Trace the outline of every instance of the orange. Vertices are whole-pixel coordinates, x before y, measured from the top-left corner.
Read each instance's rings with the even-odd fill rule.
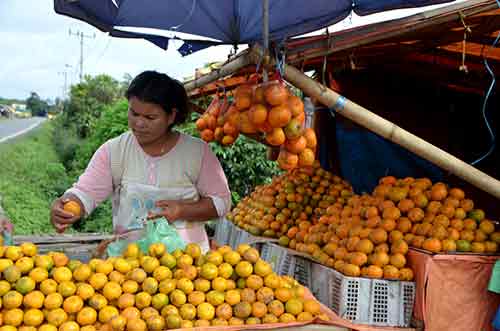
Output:
[[[274,83],[270,83],[264,90],[264,97],[266,102],[273,106],[277,106],[282,104],[286,101],[288,97],[288,93],[286,88],[281,84]]]
[[[77,313],[82,309],[84,304],[82,299],[78,296],[71,296],[67,298],[66,298],[63,303],[63,308],[67,313],[72,314]]]
[[[414,276],[413,271],[409,268],[403,268],[399,270],[399,279],[403,281],[409,281],[413,280]]]
[[[269,132],[265,135],[266,142],[273,146],[279,146],[284,144],[286,140],[286,137],[284,132],[283,129],[279,128],[274,128]]]
[[[49,324],[42,324],[38,329],[38,331],[58,331],[58,328],[53,325]],[[96,331],[94,330],[83,330],[86,331]]]
[[[80,329],[79,325],[75,322],[73,321],[69,321],[64,323],[59,327],[59,331],[79,331]]]
[[[145,331],[147,330],[147,326],[146,322],[139,318],[135,318],[137,319],[129,319],[127,322],[127,326],[126,330],[129,331]]]
[[[23,303],[26,308],[34,308],[38,309],[42,307],[44,303],[45,298],[42,292],[38,291],[33,291],[24,296]]]
[[[96,310],[99,310],[105,307],[107,304],[108,303],[106,298],[100,294],[95,294],[89,299],[88,300],[88,305]]]
[[[307,142],[307,148],[313,149],[315,148],[317,144],[317,140],[315,132],[312,128],[306,128],[304,131],[303,135],[305,138]]]
[[[109,275],[114,269],[113,263],[111,261],[107,260],[105,261],[99,261],[99,263],[97,263],[95,269],[96,273],[101,273],[105,275]]]
[[[424,241],[422,247],[423,249],[436,253],[440,252],[442,249],[442,245],[440,240],[433,238],[429,238]]]
[[[102,294],[110,301],[114,300],[119,298],[122,293],[122,291],[121,286],[117,283],[113,282],[109,282],[104,285],[104,286],[102,290]]]
[[[63,298],[61,294],[57,293],[52,293],[46,296],[43,304],[45,308],[51,310],[61,307],[61,306],[63,302]]]
[[[33,279],[30,278],[25,276],[16,281],[15,287],[18,292],[24,295],[34,290],[36,285],[36,284]]]
[[[69,281],[64,281],[59,284],[57,288],[58,293],[60,293],[63,297],[67,297],[71,296],[76,293],[77,288],[75,284],[73,282]]]
[[[266,122],[268,114],[267,110],[265,106],[261,104],[255,104],[250,108],[249,113],[249,118],[252,123],[256,125],[260,125]]]
[[[279,318],[280,323],[291,323],[296,321],[296,320],[295,316],[289,313],[283,313]]]
[[[71,280],[73,276],[71,271],[69,268],[65,267],[56,267],[52,275],[52,278],[59,283],[63,282],[64,281],[69,281]]]
[[[163,331],[165,327],[165,322],[164,318],[158,315],[159,316],[153,316],[147,319],[146,321],[147,325],[147,329],[151,331]],[[115,319],[113,319],[112,323],[113,323]],[[126,321],[126,319],[124,322],[125,325]]]
[[[149,306],[150,306],[152,298],[150,294],[146,292],[141,292],[135,295],[135,303],[137,308],[139,309],[143,309]]]
[[[132,294],[137,292],[139,288],[139,286],[137,282],[133,280],[127,280],[122,284],[122,288],[123,292],[128,293],[132,293]]]
[[[299,160],[299,156],[295,154],[289,152],[284,149],[282,149],[279,154],[278,157],[278,162],[281,169],[286,170],[290,170],[295,168],[298,164]]]
[[[307,145],[307,141],[305,137],[301,136],[297,138],[292,140],[287,140],[285,147],[288,151],[297,154],[299,154],[306,149]]]
[[[97,313],[93,308],[89,307],[85,307],[80,311],[78,313],[76,319],[78,323],[82,326],[94,324],[96,322],[97,318]]]
[[[89,283],[95,290],[99,290],[103,288],[104,286],[108,281],[108,277],[103,273],[94,273],[89,279]]]
[[[197,317],[200,319],[209,321],[213,319],[215,315],[215,309],[211,304],[204,302],[197,306]]]
[[[100,322],[102,323],[106,323],[108,322],[115,317],[119,315],[119,311],[115,307],[111,306],[105,306],[99,311],[98,316]]]
[[[90,298],[94,295],[95,292],[93,288],[89,284],[85,283],[80,283],[77,285],[77,289],[76,294],[77,295],[84,300],[86,300]]]
[[[23,297],[19,292],[15,291],[9,291],[3,296],[2,300],[3,306],[6,309],[11,309],[20,307],[23,301]]]
[[[298,162],[299,166],[304,167],[312,166],[314,162],[315,158],[315,154],[313,150],[309,148],[305,148],[299,155],[299,159]]]
[[[141,313],[140,312],[137,308],[133,307],[127,307],[129,308],[125,308],[121,313],[122,316],[129,320],[130,319],[140,318]]]
[[[293,298],[289,300],[288,300],[285,305],[285,311],[293,315],[297,315],[301,313],[303,310],[303,302],[298,299]]]
[[[201,139],[205,141],[206,142],[210,142],[214,140],[214,131],[210,129],[204,129],[200,134]]]
[[[74,215],[75,216],[81,216],[81,209],[80,204],[75,201],[72,200],[64,204],[63,209],[68,212]]]
[[[282,287],[280,287],[274,291],[275,298],[282,302],[285,302],[291,299],[293,295],[292,291],[290,289]]]
[[[268,122],[272,128],[281,128],[287,125],[290,121],[292,117],[291,111],[290,111],[286,105],[281,105],[271,108],[268,114]]]
[[[66,320],[67,322],[68,317],[67,313],[62,309],[60,308],[56,308],[58,309],[50,310],[46,318],[49,323],[57,327],[64,323]]]
[[[24,314],[22,310],[18,308],[13,308],[15,309],[8,310],[3,313],[3,323],[7,325],[15,326],[16,327],[22,324],[23,320]]]
[[[43,281],[48,278],[48,271],[45,269],[38,267],[36,267],[30,271],[29,276],[30,277],[36,282],[39,283]]]
[[[304,112],[304,105],[301,99],[298,97],[294,95],[293,95],[288,98],[288,105],[292,113],[293,118],[294,117],[298,116]]]
[[[242,133],[250,134],[258,132],[257,131],[257,129],[254,124],[250,121],[248,113],[248,111],[244,111],[239,113],[239,128]]]

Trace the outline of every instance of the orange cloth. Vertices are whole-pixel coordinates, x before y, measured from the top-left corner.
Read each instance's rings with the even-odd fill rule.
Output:
[[[491,323],[500,302],[500,295],[487,290],[492,269],[499,256],[459,255],[431,255],[411,248],[407,258],[410,267],[415,271],[416,291],[416,299],[413,314],[416,319],[424,322],[425,331],[483,331],[492,330]]]

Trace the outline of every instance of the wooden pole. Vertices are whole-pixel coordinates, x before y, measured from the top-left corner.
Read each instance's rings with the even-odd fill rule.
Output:
[[[466,181],[500,199],[500,181],[486,174],[448,153],[403,129],[391,122],[375,114],[315,81],[304,74],[292,66],[285,64],[284,73],[285,79],[308,95],[315,98],[326,106],[334,110],[339,114],[418,155]]]

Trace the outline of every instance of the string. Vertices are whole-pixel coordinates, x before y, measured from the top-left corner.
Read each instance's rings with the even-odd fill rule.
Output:
[[[482,115],[486,125],[491,140],[491,144],[489,150],[482,156],[471,163],[471,165],[475,165],[491,155],[491,153],[495,150],[496,144],[496,137],[491,127],[487,117],[486,112],[487,103],[496,83],[496,78],[494,73],[490,67],[487,59],[487,55],[483,53],[483,61],[486,69],[492,78],[491,83],[488,89],[483,102],[482,109]],[[494,48],[497,44],[500,38],[500,31],[499,33],[490,48]],[[500,8],[500,0],[495,0],[499,8]]]

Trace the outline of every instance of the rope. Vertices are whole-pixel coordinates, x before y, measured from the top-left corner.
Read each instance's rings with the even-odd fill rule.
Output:
[[[472,33],[471,28],[466,24],[464,19],[465,15],[461,12],[459,12],[459,16],[464,28],[464,37],[462,43],[462,62],[458,70],[468,73],[468,69],[465,63],[466,53],[466,51],[467,33]]]

